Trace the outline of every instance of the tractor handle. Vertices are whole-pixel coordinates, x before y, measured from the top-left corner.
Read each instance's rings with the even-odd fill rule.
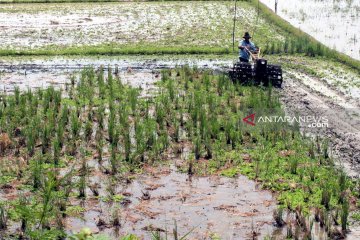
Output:
[[[248,48],[244,46],[244,50],[245,48],[254,60],[255,58],[255,60],[259,58],[260,54],[261,48],[259,48],[258,53],[256,55],[251,52]]]

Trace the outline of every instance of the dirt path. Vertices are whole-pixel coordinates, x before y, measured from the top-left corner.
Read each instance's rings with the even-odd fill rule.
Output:
[[[321,128],[306,129],[309,133],[318,135],[327,136],[331,141],[331,153],[335,158],[340,160],[339,164],[345,167],[351,176],[358,176],[360,172],[360,117],[360,111],[358,99],[346,97],[334,87],[312,76],[304,74],[298,74],[292,70],[287,70],[284,74],[284,80],[283,91],[280,91],[282,100],[286,107],[286,111],[291,115],[298,113],[302,115],[322,115],[328,118],[329,127]]]

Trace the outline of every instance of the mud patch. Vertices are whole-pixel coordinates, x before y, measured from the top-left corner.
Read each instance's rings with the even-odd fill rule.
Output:
[[[350,175],[356,177],[360,172],[359,164],[360,162],[360,120],[359,116],[360,108],[356,105],[351,105],[351,102],[343,99],[337,94],[323,85],[314,87],[314,83],[307,75],[308,82],[301,81],[305,78],[297,79],[293,74],[284,74],[284,91],[281,91],[282,100],[286,108],[286,112],[291,115],[314,116],[318,115],[327,116],[329,123],[329,127],[319,127],[307,129],[307,133],[327,137],[331,142],[330,146],[331,154],[337,159],[338,164],[344,167]]]
[[[192,177],[178,172],[173,165],[170,169],[152,169],[152,172],[138,176],[133,182],[117,189],[122,193],[132,193],[124,196],[129,204],[115,203],[109,205],[102,203],[86,210],[81,220],[73,218],[68,220],[67,227],[69,231],[77,232],[84,227],[88,227],[96,232],[102,231],[114,237],[131,232],[146,239],[150,238],[152,232],[158,231],[163,232],[167,231],[171,234],[175,220],[181,236],[192,230],[191,239],[207,239],[215,234],[226,239],[247,239],[254,231],[261,236],[271,235],[274,229],[272,222],[272,214],[277,205],[270,192],[257,189],[256,183],[242,176],[232,179],[217,176],[207,177]],[[107,222],[110,218],[108,208],[121,207],[121,227],[117,229],[110,227],[103,229],[95,224],[101,219]],[[146,191],[148,198],[143,197]]]

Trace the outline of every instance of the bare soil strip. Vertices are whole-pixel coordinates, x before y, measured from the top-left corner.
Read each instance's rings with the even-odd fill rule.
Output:
[[[324,82],[318,81],[311,76],[307,76],[307,81],[301,81],[305,78],[302,76],[300,78],[290,72],[285,73],[284,89],[281,91],[282,99],[289,113],[294,115],[297,113],[304,115],[311,115],[322,114],[328,117],[329,121],[329,128],[315,128],[309,133],[323,135],[331,139],[332,145],[331,149],[333,154],[352,176],[358,176],[360,172],[359,161],[360,163],[360,130],[359,107],[358,102],[344,98],[340,92],[330,88]],[[307,83],[316,84],[313,86]]]

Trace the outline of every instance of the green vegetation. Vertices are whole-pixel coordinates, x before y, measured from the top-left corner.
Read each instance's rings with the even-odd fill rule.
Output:
[[[64,225],[67,215],[76,216],[85,210],[77,205],[71,205],[71,199],[89,199],[86,189],[90,189],[97,201],[108,202],[122,202],[126,199],[115,191],[119,179],[126,178],[126,174],[139,171],[143,165],[164,162],[169,151],[178,156],[183,145],[193,146],[190,155],[182,162],[180,170],[189,174],[203,175],[218,174],[231,177],[242,174],[259,182],[262,188],[275,192],[281,208],[273,214],[278,225],[282,224],[283,208],[296,213],[301,228],[309,232],[307,217],[316,209],[320,221],[325,221],[328,226],[326,230],[331,237],[335,230],[329,217],[340,224],[345,234],[348,221],[350,198],[359,197],[358,186],[333,164],[333,160],[327,155],[327,142],[318,138],[314,140],[301,134],[297,126],[286,126],[275,123],[263,123],[252,126],[245,125],[241,119],[250,113],[283,115],[278,96],[272,89],[234,84],[224,75],[217,76],[207,72],[185,66],[181,68],[161,71],[161,81],[157,83],[158,94],[152,97],[141,97],[141,91],[123,84],[118,76],[110,73],[105,76],[103,70],[84,69],[79,78],[68,84],[66,94],[51,87],[43,90],[20,92],[17,88],[14,95],[3,95],[0,102],[1,152],[1,175],[7,179],[2,185],[17,182],[26,194],[0,205],[0,225],[4,230],[10,222],[21,222],[21,231],[14,234],[29,236],[33,239],[41,239],[65,235]],[[89,179],[95,174],[105,174],[106,195],[99,195],[99,186],[90,183]],[[121,208],[112,208],[109,225],[118,226],[121,218]],[[95,161],[99,164],[99,169],[89,169],[88,164]]]
[[[223,47],[197,46],[161,46],[149,44],[141,45],[129,45],[107,44],[101,44],[103,45],[91,46],[68,47],[62,48],[49,48],[26,50],[0,49],[0,55],[5,56],[39,56],[62,55],[127,55],[142,54],[146,55],[163,54],[230,54],[230,49]]]
[[[105,220],[99,219],[99,224],[116,228],[121,225],[122,205],[128,200],[116,190],[120,182],[128,182],[132,174],[141,172],[144,165],[167,163],[169,152],[179,158],[180,150],[189,145],[190,153],[180,164],[179,171],[192,175],[205,176],[215,174],[228,177],[235,177],[240,174],[256,181],[261,188],[274,192],[279,204],[273,215],[277,227],[287,225],[287,238],[310,237],[313,221],[318,221],[330,238],[346,234],[350,215],[355,221],[360,218],[358,213],[350,214],[356,200],[360,198],[360,185],[347,177],[343,170],[338,168],[328,153],[328,145],[325,139],[306,137],[296,126],[267,123],[247,126],[241,120],[252,112],[258,115],[284,115],[276,92],[271,88],[244,86],[230,82],[228,77],[186,66],[161,72],[161,81],[156,84],[157,95],[143,98],[142,90],[124,85],[117,74],[112,74],[111,68],[106,76],[103,69],[95,70],[91,68],[84,69],[77,80],[74,76],[64,92],[51,87],[22,93],[17,87],[12,95],[3,94],[0,98],[0,188],[18,192],[17,194],[0,203],[0,232],[18,238],[43,239],[69,238],[74,239],[107,239],[107,236],[94,236],[88,228],[75,235],[67,236],[65,223],[69,217],[80,218],[88,210],[77,202],[91,198],[98,203],[119,204],[110,208]],[[187,37],[190,32],[185,32],[180,37],[163,39],[156,44],[146,40],[135,43],[106,43],[98,45],[51,47],[28,49],[0,49],[0,56],[74,55],[199,54],[231,55],[230,31],[231,24],[223,24],[221,32],[204,28],[194,33],[196,39],[217,39],[216,43],[208,42],[201,44]],[[304,54],[310,62],[326,59],[339,62],[360,71],[359,62],[328,48],[272,13],[265,5],[260,4],[260,21],[256,34],[256,40],[270,59],[276,59],[280,56],[287,60],[300,60]],[[300,64],[294,62],[285,64],[320,78],[322,73],[309,64]],[[249,0],[250,3],[240,2],[241,7],[254,12],[257,1]],[[294,213],[296,223],[285,222],[283,214],[288,211]],[[185,239],[191,231],[181,238],[174,223],[173,239]],[[250,28],[254,22],[246,21],[245,27],[236,29],[239,36],[245,29]],[[103,184],[93,183],[89,180],[98,173]],[[152,234],[153,239],[165,239],[158,230]],[[20,229],[13,233],[8,226],[18,224]],[[133,234],[121,239],[138,239]]]

